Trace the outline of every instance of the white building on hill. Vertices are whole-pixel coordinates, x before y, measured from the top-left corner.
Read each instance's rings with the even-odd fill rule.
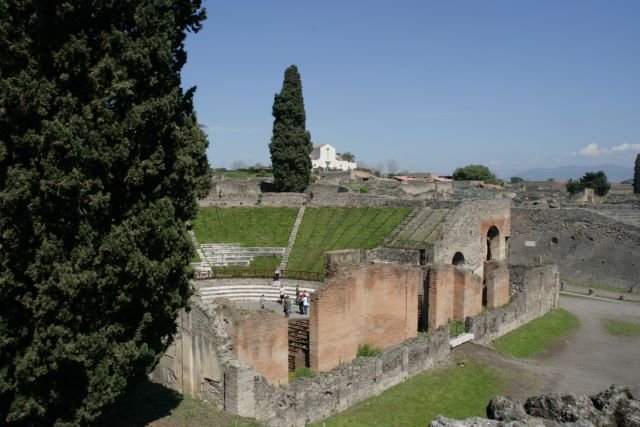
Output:
[[[328,144],[322,144],[318,145],[314,145],[311,154],[312,166],[314,169],[319,168],[325,170],[342,170],[347,171],[357,168],[357,163],[343,160],[336,152],[336,149],[332,146]]]

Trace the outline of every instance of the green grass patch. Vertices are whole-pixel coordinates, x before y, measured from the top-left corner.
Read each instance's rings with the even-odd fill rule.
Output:
[[[422,373],[395,387],[388,389],[380,395],[370,398],[339,414],[313,425],[330,427],[343,426],[425,426],[437,416],[442,415],[457,419],[461,419],[473,416],[486,416],[486,406],[493,396],[504,393],[504,381],[496,370],[470,359],[462,359],[455,365]]]
[[[244,208],[222,208],[212,207],[199,209],[197,217],[192,222],[195,235],[200,243],[236,243],[246,247],[260,246],[264,247],[269,246],[286,247],[298,210],[297,208],[270,207]]]
[[[633,336],[640,335],[640,324],[607,318],[603,318],[602,321],[603,325],[609,334],[623,336]]]
[[[356,357],[372,357],[380,353],[380,350],[368,344],[363,344],[358,347]]]
[[[272,171],[267,170],[232,170],[228,171],[218,171],[214,172],[214,176],[222,176],[226,179],[232,179],[243,180],[256,178],[273,177]]]
[[[343,249],[371,249],[379,245],[390,232],[408,215],[411,209],[407,208],[347,208],[321,207],[319,208],[307,208],[297,236],[296,241],[289,259],[288,269],[305,271],[322,272],[324,267],[324,252]]]
[[[310,377],[315,375],[311,368],[307,367],[302,367],[304,368],[299,368],[292,372],[289,372],[288,377],[289,377],[289,381],[294,381],[297,379],[305,377]]]
[[[544,316],[534,320],[513,331],[494,341],[493,345],[498,351],[511,356],[519,358],[527,358],[546,351],[550,345],[567,336],[581,325],[574,315],[563,309],[557,309],[552,311]]]
[[[145,426],[155,422],[164,427],[190,427],[209,426],[232,427],[252,427],[262,425],[255,420],[235,416],[218,409],[211,403],[181,395],[174,391],[149,381],[144,381],[130,392],[120,397],[115,404],[108,408],[95,425],[102,426]]]

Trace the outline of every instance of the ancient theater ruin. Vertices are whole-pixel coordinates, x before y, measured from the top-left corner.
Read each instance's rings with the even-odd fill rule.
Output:
[[[203,273],[194,283],[197,291],[190,310],[183,312],[178,320],[178,335],[152,375],[155,380],[183,393],[200,397],[225,410],[239,415],[253,417],[270,425],[301,425],[327,417],[431,367],[448,357],[453,342],[449,325],[453,322],[464,325],[457,342],[468,340],[485,343],[555,308],[558,303],[559,279],[555,264],[509,265],[508,259],[511,230],[511,199],[493,196],[482,200],[376,197],[333,194],[327,195],[318,187],[313,198],[295,194],[269,195],[268,204],[304,208],[310,206],[410,206],[411,212],[376,248],[339,250],[326,253],[324,274],[313,280],[290,277],[284,265],[282,282],[288,295],[293,295],[296,288],[311,295],[309,315],[286,318],[277,303],[279,290],[268,278],[212,278]],[[252,203],[246,195],[241,199],[219,201],[213,197],[209,203],[254,205],[268,201],[263,197]],[[290,382],[288,373],[307,367],[316,375]],[[356,357],[362,345],[379,350],[375,357]]]

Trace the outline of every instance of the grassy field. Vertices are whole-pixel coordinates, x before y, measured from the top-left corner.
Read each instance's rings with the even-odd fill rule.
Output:
[[[613,335],[624,336],[633,336],[640,335],[640,324],[612,319],[607,318],[603,318],[602,322],[607,332]]]
[[[504,392],[504,382],[497,371],[470,359],[461,359],[455,365],[420,374],[399,385],[387,390],[380,395],[366,400],[337,415],[315,424],[316,427],[361,426],[425,426],[439,414],[458,419],[474,416],[486,416],[486,407],[491,397]]]
[[[379,245],[382,241],[410,212],[410,208],[341,208],[324,207],[320,208],[307,208],[289,260],[288,269],[321,272],[324,266],[324,252],[342,249],[370,249]]]
[[[557,309],[542,317],[534,320],[494,341],[492,344],[497,350],[505,354],[520,358],[527,358],[543,352],[549,348],[549,346],[570,334],[570,332],[579,327],[580,323],[574,315],[563,309]]]
[[[243,246],[267,246],[286,247],[298,210],[297,208],[270,207],[259,207],[257,208],[204,208],[200,209],[197,216],[193,221],[193,228],[199,243],[237,243]]]

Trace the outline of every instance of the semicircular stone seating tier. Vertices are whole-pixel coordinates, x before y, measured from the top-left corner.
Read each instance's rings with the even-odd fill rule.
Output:
[[[202,264],[208,265],[211,267],[234,266],[249,266],[252,260],[258,256],[283,256],[285,251],[285,247],[243,247],[238,244],[232,243],[216,244],[206,243],[200,245],[200,250],[199,254],[203,260]]]
[[[278,282],[273,282],[267,279],[225,279],[222,283],[218,283],[214,280],[208,281],[201,281],[198,285],[196,293],[203,301],[212,300],[220,298],[226,298],[233,301],[274,301],[279,300],[280,292],[280,286]],[[324,284],[319,282],[297,281],[293,280],[289,281],[286,278],[281,281],[284,286],[285,294],[291,298],[295,298],[295,289],[298,284],[300,291],[311,294],[315,293]]]

